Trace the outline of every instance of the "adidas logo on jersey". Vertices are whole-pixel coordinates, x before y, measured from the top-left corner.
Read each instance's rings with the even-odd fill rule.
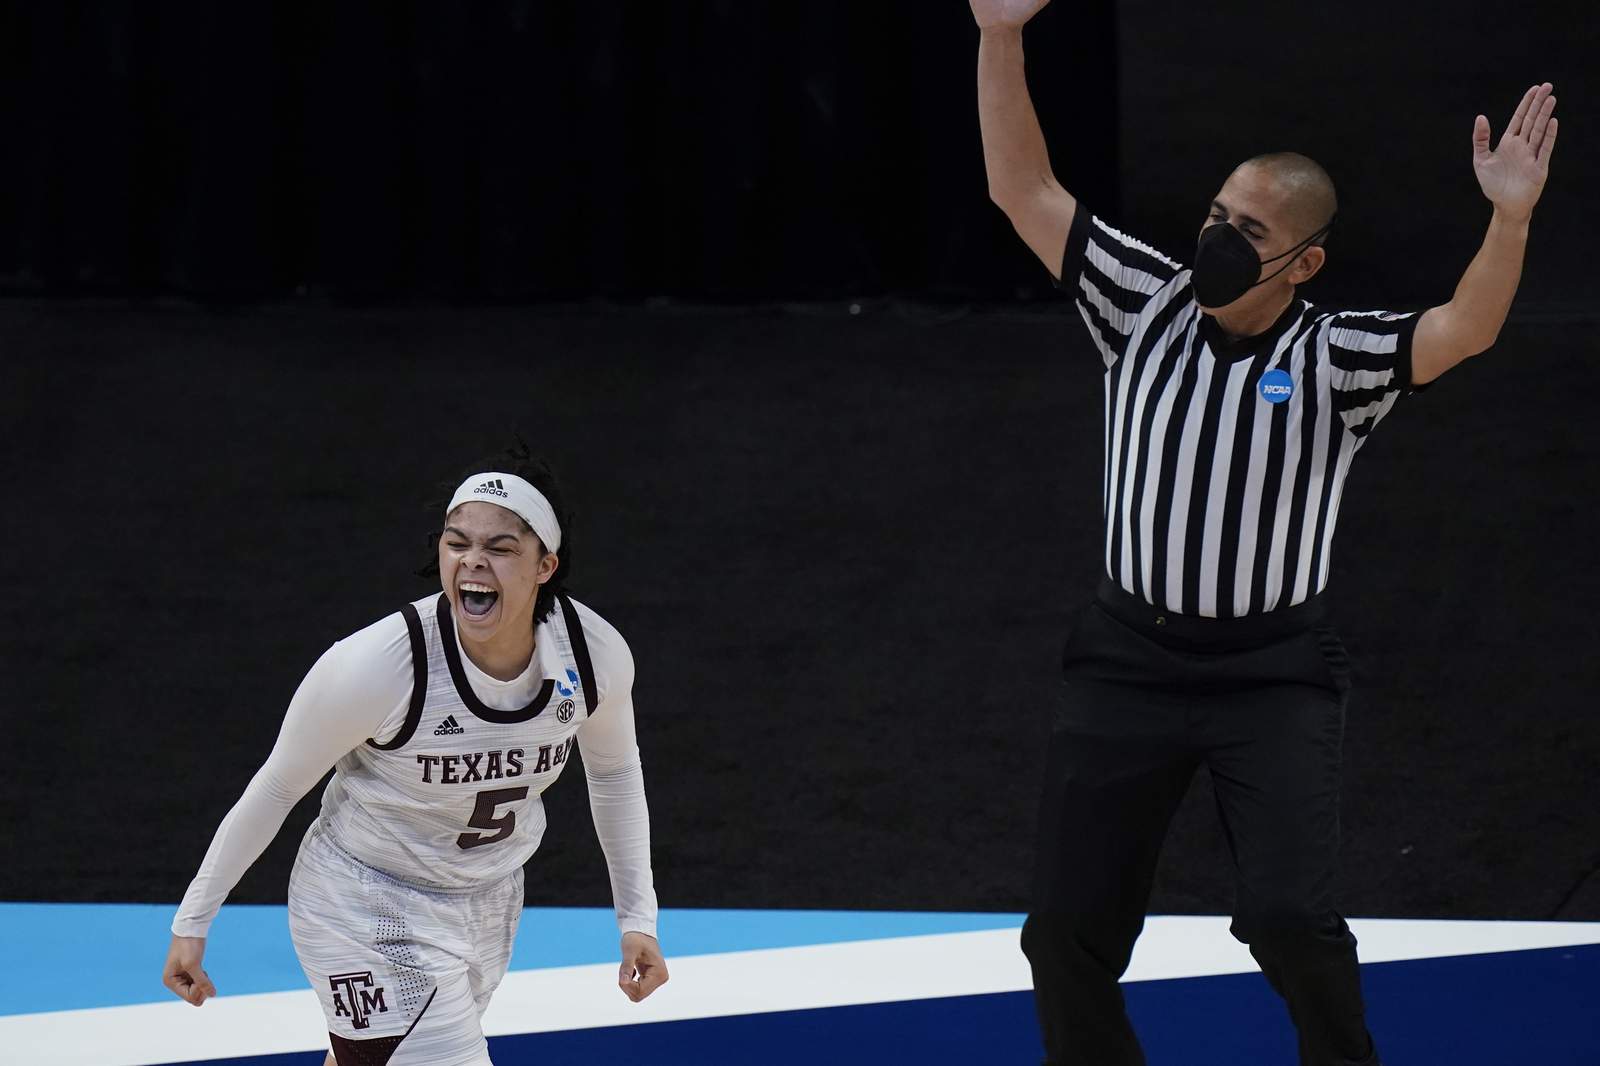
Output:
[[[474,494],[487,494],[496,495],[502,497],[508,497],[509,493],[503,489],[503,481],[500,479],[491,479],[481,484],[473,490]]]
[[[465,729],[459,725],[453,715],[450,715],[433,731],[434,735],[439,736],[465,734]]]

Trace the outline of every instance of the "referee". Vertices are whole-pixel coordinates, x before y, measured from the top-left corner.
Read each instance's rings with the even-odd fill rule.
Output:
[[[1321,309],[1296,296],[1326,261],[1323,243],[1337,213],[1334,186],[1320,165],[1294,152],[1258,156],[1240,165],[1209,201],[1190,268],[1184,267],[1091,215],[1056,181],[1025,84],[1021,29],[1048,0],[969,0],[980,31],[978,109],[991,197],[1077,305],[1104,366],[1104,570],[1097,598],[1079,619],[1063,653],[1064,699],[1052,736],[1040,820],[1033,902],[1022,936],[1049,1063],[1103,1066],[1144,1063],[1117,984],[1139,933],[1165,829],[1199,765],[1208,767],[1237,876],[1232,933],[1249,948],[1297,1026],[1301,1064],[1376,1064],[1379,1056],[1365,1024],[1354,938],[1334,905],[1340,761],[1350,666],[1323,606],[1333,535],[1347,473],[1369,435],[1403,396],[1495,342],[1519,281],[1531,213],[1541,193],[1557,131],[1551,85],[1529,88],[1493,151],[1487,118],[1477,116],[1472,135],[1474,170],[1493,211],[1484,241],[1449,302],[1419,314]]]

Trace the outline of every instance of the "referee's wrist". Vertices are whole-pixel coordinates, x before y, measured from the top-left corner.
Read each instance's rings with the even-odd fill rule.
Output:
[[[1525,235],[1531,221],[1532,209],[1511,209],[1495,203],[1492,216],[1491,223],[1506,229],[1519,230]]]

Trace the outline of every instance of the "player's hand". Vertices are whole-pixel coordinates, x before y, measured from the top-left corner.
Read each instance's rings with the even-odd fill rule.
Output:
[[[621,943],[622,962],[619,972],[619,988],[635,1003],[640,1002],[668,980],[668,972],[656,939],[643,933],[631,931],[623,935]]]
[[[215,987],[201,966],[206,944],[206,938],[181,937],[173,935],[163,972],[163,984],[180,998],[193,1005],[200,1006],[207,999],[217,994]]]
[[[1544,83],[1527,90],[1495,149],[1490,151],[1490,125],[1485,115],[1476,116],[1473,134],[1474,169],[1483,192],[1496,208],[1516,219],[1528,218],[1541,194],[1547,176],[1549,159],[1555,143],[1558,123],[1553,114],[1556,104],[1552,84]]]
[[[1050,0],[969,0],[975,20],[980,29],[993,27],[1019,29],[1047,4]]]

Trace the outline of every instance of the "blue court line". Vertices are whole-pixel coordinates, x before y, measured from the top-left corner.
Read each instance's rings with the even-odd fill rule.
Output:
[[[0,1015],[160,1002],[170,996],[160,982],[175,904],[0,903],[0,938],[11,958],[28,960],[28,965],[0,968]],[[669,909],[662,912],[659,929],[666,957],[857,941],[882,938],[1021,927],[1021,914],[756,910]],[[208,939],[205,968],[223,995],[299,990],[308,985],[292,949],[284,906],[228,905],[222,909]],[[514,947],[511,969],[532,969],[612,962],[618,959],[618,935],[613,911],[603,908],[527,908]],[[47,970],[52,964],[72,968],[54,975]]]
[[[1033,1064],[1042,1056],[1030,993],[1003,993],[490,1038],[491,1053],[499,1066],[592,1066],[594,1062],[633,1060],[689,1066],[816,1066],[879,1066],[884,1063]],[[1600,1042],[1600,945],[1373,964],[1361,967],[1370,1025],[1386,1062],[1474,1066],[1537,1063],[1541,1066],[1594,1066]],[[1237,1066],[1241,1063],[1295,1062],[1295,1039],[1282,1004],[1258,973],[1144,982],[1124,986],[1124,994],[1151,1066]],[[318,1066],[320,1053],[228,1059],[189,1066]]]

